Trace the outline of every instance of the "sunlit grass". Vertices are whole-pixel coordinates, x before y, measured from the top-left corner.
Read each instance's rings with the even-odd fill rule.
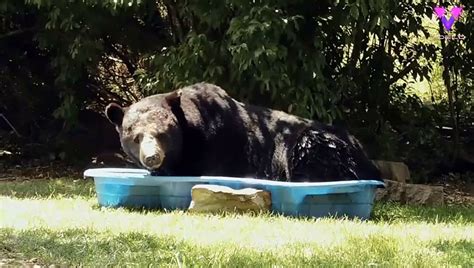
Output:
[[[374,265],[435,267],[440,266],[471,266],[474,262],[473,207],[437,208],[416,208],[385,204],[377,205],[371,221],[336,219],[298,219],[269,214],[255,215],[194,215],[180,211],[168,212],[99,208],[94,195],[93,185],[90,181],[52,180],[51,181],[19,182],[0,183],[0,258],[24,260],[36,257],[41,264],[66,264],[92,266],[116,265],[121,266],[134,265],[145,266],[151,263],[159,265],[237,266],[241,267],[278,265],[287,266],[363,266]]]

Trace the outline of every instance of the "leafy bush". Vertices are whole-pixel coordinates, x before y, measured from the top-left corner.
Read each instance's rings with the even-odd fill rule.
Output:
[[[455,132],[472,124],[472,78],[474,37],[472,31],[473,21],[472,10],[456,24],[456,30],[467,37],[463,42],[439,43],[438,36],[423,25],[423,20],[432,19],[432,1],[394,1],[357,0],[329,2],[287,1],[194,0],[190,1],[69,1],[27,0],[1,3],[0,8],[0,61],[7,63],[0,66],[0,98],[5,101],[0,107],[0,111],[8,115],[23,132],[37,140],[46,129],[56,128],[59,133],[77,128],[77,119],[81,111],[88,109],[101,110],[110,101],[129,104],[147,95],[168,91],[181,86],[200,81],[216,83],[229,91],[232,96],[240,100],[282,110],[327,123],[343,122],[365,143],[371,157],[406,161],[415,171],[430,172],[446,155],[446,135],[442,136],[441,127],[455,124]],[[409,79],[430,80],[434,64],[445,64],[448,58],[450,68],[443,68],[441,76],[436,68],[438,79],[454,78],[448,88],[454,93],[454,100],[436,102],[428,105],[409,92]],[[468,144],[473,140],[462,136],[460,142]]]

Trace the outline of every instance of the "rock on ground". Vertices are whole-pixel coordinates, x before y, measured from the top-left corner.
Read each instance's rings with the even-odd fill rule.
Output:
[[[403,183],[410,182],[410,172],[408,166],[402,162],[398,162],[378,160],[373,160],[374,165],[380,170],[381,174],[381,178],[385,180],[391,180],[401,182]]]
[[[224,186],[203,184],[201,185],[195,185],[192,189],[191,194],[193,198],[188,211],[193,212],[213,212],[234,211],[243,212],[256,211],[254,212],[263,211],[268,211],[271,206],[271,196],[270,192],[251,188],[248,188],[237,190]]]
[[[376,201],[387,201],[398,202],[402,204],[419,205],[444,205],[444,194],[442,186],[436,186],[417,184],[408,184],[390,180],[384,180],[386,188],[384,189],[377,189],[376,197]]]

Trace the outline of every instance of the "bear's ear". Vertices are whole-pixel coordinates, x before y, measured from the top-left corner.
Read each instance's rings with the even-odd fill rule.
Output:
[[[180,105],[180,100],[182,93],[182,91],[180,90],[176,90],[170,93],[169,94],[169,95],[165,97],[165,99],[167,103],[170,107],[176,107]]]
[[[124,110],[120,105],[113,103],[111,103],[106,107],[105,112],[106,116],[110,122],[116,125],[117,126],[121,126],[122,124],[123,119],[124,115]]]

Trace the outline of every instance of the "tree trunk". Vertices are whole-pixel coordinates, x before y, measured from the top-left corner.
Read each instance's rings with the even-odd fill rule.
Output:
[[[459,129],[458,122],[455,111],[454,92],[455,88],[454,88],[451,80],[450,67],[450,55],[451,51],[449,47],[444,38],[441,38],[441,50],[443,70],[442,77],[448,94],[448,98],[449,110],[451,122],[453,129],[452,137],[453,145],[453,153],[452,158],[453,162],[458,156],[459,152]],[[441,20],[439,23],[439,36],[445,35],[445,34]]]

